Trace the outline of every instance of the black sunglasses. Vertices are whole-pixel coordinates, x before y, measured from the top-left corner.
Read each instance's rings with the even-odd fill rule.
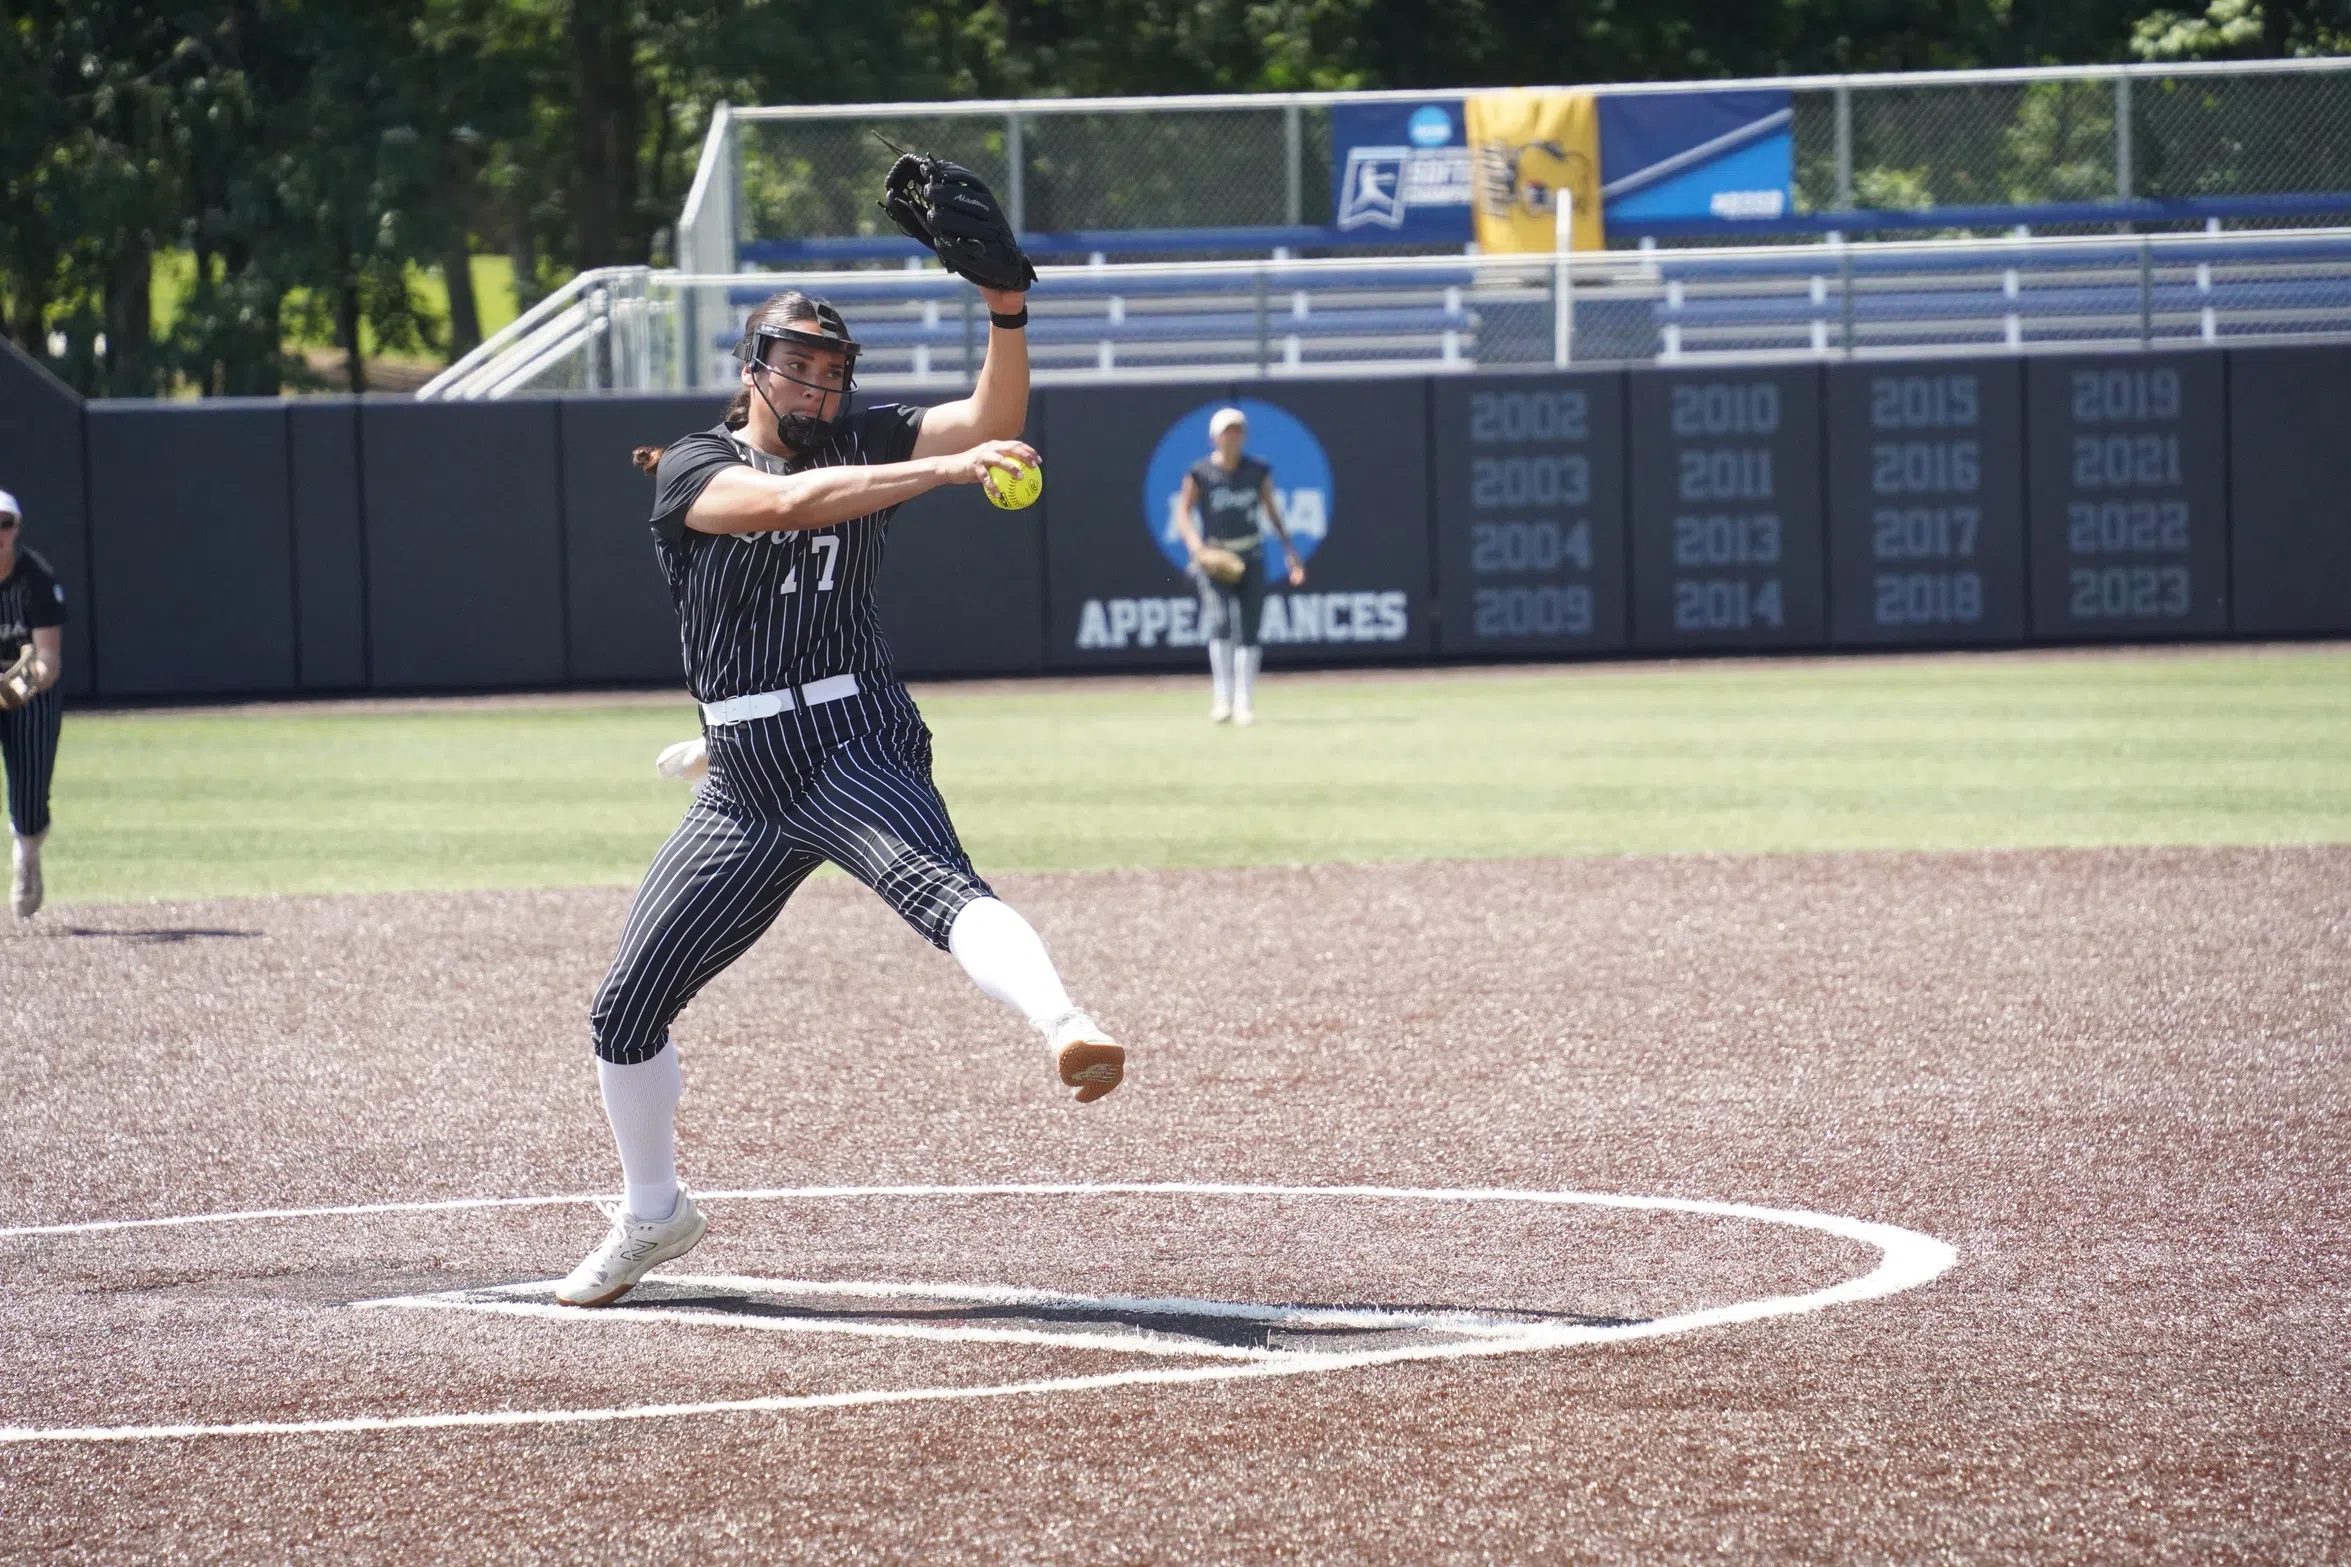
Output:
[[[20,520],[17,516],[7,513],[0,513],[0,533],[12,531],[18,526]]]

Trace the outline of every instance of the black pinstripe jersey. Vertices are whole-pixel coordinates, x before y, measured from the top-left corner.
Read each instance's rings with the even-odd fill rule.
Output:
[[[5,579],[0,579],[0,668],[12,664],[29,641],[33,628],[64,625],[66,618],[65,596],[49,565],[37,552],[18,546],[15,566]]]
[[[852,463],[887,464],[909,460],[925,410],[887,403],[853,412],[822,449],[787,461],[759,451],[723,425],[682,438],[665,450],[657,469],[653,525],[658,553],[680,617],[684,666],[690,694],[704,702],[793,688],[848,673],[870,688],[896,679],[873,596],[894,506],[839,525],[805,531],[712,535],[685,528],[685,515],[717,473],[740,463],[778,474]]]

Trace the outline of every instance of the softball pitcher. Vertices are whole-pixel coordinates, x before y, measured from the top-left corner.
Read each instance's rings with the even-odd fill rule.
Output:
[[[1101,1098],[1121,1083],[1126,1054],[1068,995],[1035,931],[975,874],[931,779],[931,735],[893,669],[873,600],[889,518],[899,505],[944,484],[985,484],[1039,461],[1021,441],[1029,388],[1024,292],[1034,275],[1000,219],[992,250],[939,252],[982,284],[992,323],[985,361],[971,397],[925,410],[886,404],[848,410],[859,346],[832,305],[794,292],[777,295],[752,312],[739,347],[741,390],[720,426],[636,455],[657,479],[652,529],[680,620],[686,677],[703,715],[704,740],[664,755],[667,769],[704,772],[695,800],[640,886],[591,1015],[602,1096],[622,1163],[626,1199],[606,1238],[556,1290],[566,1304],[605,1305],[699,1241],[706,1223],[676,1175],[673,1122],[682,1084],[670,1026],[687,1001],[759,939],[810,872],[829,859],[876,890],[926,940],[950,953],[985,993],[1017,1009],[1043,1036],[1055,1072],[1081,1104]],[[954,166],[910,158],[908,190],[926,216],[952,183],[961,214],[986,188]]]
[[[50,825],[50,788],[60,740],[63,705],[55,687],[62,673],[62,630],[66,618],[64,592],[45,560],[21,544],[22,508],[12,495],[0,490],[0,760],[4,760],[12,837],[11,908],[15,919],[28,920],[39,911],[44,899],[41,853]]]
[[[1176,507],[1175,524],[1188,550],[1202,597],[1212,679],[1212,722],[1253,723],[1253,684],[1262,655],[1259,636],[1267,586],[1260,512],[1270,524],[1285,554],[1287,582],[1294,587],[1304,584],[1305,571],[1287,528],[1268,463],[1246,453],[1247,418],[1240,408],[1226,407],[1210,418],[1211,452],[1186,473]]]

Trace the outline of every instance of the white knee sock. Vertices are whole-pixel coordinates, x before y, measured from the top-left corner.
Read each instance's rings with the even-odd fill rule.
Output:
[[[1040,938],[1024,918],[1000,900],[984,897],[964,906],[949,931],[949,950],[983,992],[1022,1013],[1039,1031],[1048,1031],[1073,1009],[1069,997]]]
[[[1242,646],[1233,650],[1235,692],[1234,699],[1237,708],[1249,708],[1253,701],[1253,685],[1262,656],[1262,647]]]
[[[675,1158],[674,1119],[683,1088],[676,1046],[670,1045],[646,1062],[621,1064],[599,1059],[597,1065],[603,1101],[621,1159],[625,1185],[625,1205],[630,1215],[640,1219],[667,1219],[675,1210],[679,1189]]]
[[[1234,646],[1229,640],[1213,639],[1207,645],[1212,678],[1214,701],[1220,708],[1231,704],[1235,669]]]

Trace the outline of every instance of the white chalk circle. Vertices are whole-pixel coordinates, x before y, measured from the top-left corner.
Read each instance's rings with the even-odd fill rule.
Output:
[[[1807,1313],[1889,1296],[1927,1284],[1956,1263],[1957,1253],[1941,1240],[1897,1226],[1820,1213],[1699,1200],[1560,1191],[1168,1182],[773,1188],[696,1193],[700,1203],[935,1198],[1229,1197],[1560,1206],[1690,1215],[1806,1229],[1874,1247],[1881,1259],[1869,1272],[1812,1292],[1750,1300],[1633,1322],[1531,1321],[1502,1314],[1310,1308],[1247,1303],[1080,1295],[1007,1286],[794,1280],[658,1273],[651,1279],[773,1298],[864,1297],[1071,1311],[1241,1319],[1277,1331],[1391,1333],[1409,1341],[1381,1347],[1330,1350],[1216,1346],[1137,1327],[1112,1332],[880,1323],[849,1317],[746,1316],[663,1307],[567,1308],[551,1302],[551,1281],[367,1301],[357,1309],[463,1311],[609,1324],[671,1323],[768,1331],[1080,1348],[1207,1362],[984,1385],[862,1390],[600,1408],[474,1411],[244,1423],[51,1427],[0,1426],[0,1444],[115,1442],[575,1424],[1011,1397],[1322,1374],[1410,1362],[1482,1358],[1634,1341]],[[593,1197],[573,1195],[281,1209],[0,1228],[0,1239],[190,1226],[593,1203]]]

